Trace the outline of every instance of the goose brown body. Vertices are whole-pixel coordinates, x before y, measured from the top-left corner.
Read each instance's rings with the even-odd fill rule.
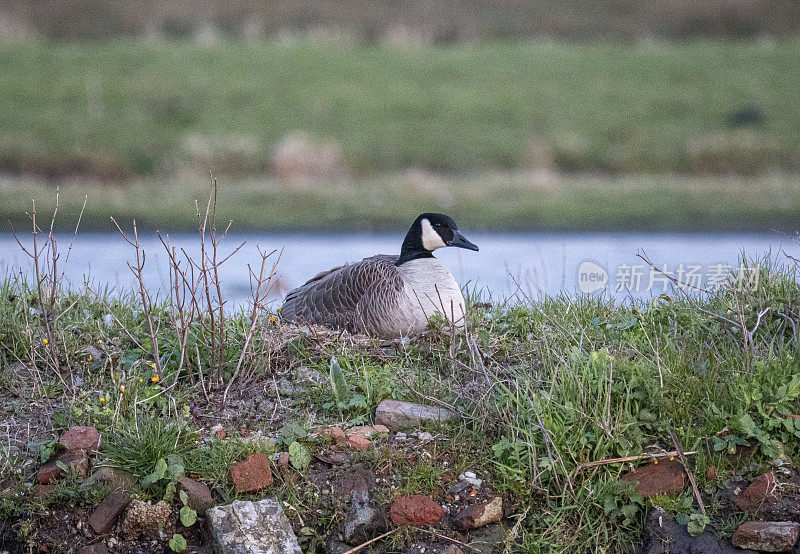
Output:
[[[337,267],[321,273],[287,294],[281,312],[283,319],[291,322],[322,325],[337,329],[383,337],[399,337],[417,334],[426,328],[431,315],[437,313],[458,326],[463,327],[465,319],[465,302],[459,287],[452,275],[431,253],[433,249],[444,246],[457,246],[477,250],[475,246],[460,235],[451,219],[439,214],[423,214],[417,219],[406,237],[400,256],[386,255],[373,256],[352,264]],[[450,231],[435,231],[430,219],[436,222],[441,218],[450,225]],[[451,244],[447,244],[438,233],[444,233]]]

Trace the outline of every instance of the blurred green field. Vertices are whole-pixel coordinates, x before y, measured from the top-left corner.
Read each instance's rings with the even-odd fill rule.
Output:
[[[218,221],[233,221],[232,231],[316,231],[404,229],[420,213],[437,210],[452,215],[465,229],[597,231],[608,230],[781,230],[794,232],[800,219],[800,174],[777,174],[760,178],[724,177],[629,176],[620,178],[560,176],[537,173],[497,173],[447,179],[417,171],[356,180],[344,179],[301,186],[273,179],[238,180],[220,179]],[[114,231],[110,216],[121,222],[136,219],[140,227],[171,232],[197,229],[195,199],[204,211],[210,188],[208,179],[190,179],[181,181],[141,180],[125,186],[70,185],[60,187],[59,223],[66,232],[73,229],[85,197],[88,203],[82,221],[83,230]],[[30,227],[31,200],[35,198],[40,225],[47,223],[55,203],[55,188],[39,182],[0,183],[0,230],[8,232],[10,221],[17,230]]]
[[[566,171],[744,173],[800,168],[800,110],[797,103],[800,74],[800,40],[777,42],[716,42],[616,44],[541,42],[455,47],[394,48],[296,43],[225,43],[209,46],[174,43],[112,42],[104,45],[29,43],[0,46],[0,170],[54,177],[89,174],[108,180],[121,180],[144,174],[169,175],[183,167],[252,176],[266,171],[271,147],[287,133],[297,130],[338,141],[349,166],[357,173],[372,174],[412,167],[451,171],[550,165]],[[194,136],[233,144],[227,160],[199,160],[188,145]],[[729,114],[750,105],[758,106],[765,116],[761,126],[732,130]],[[223,167],[196,167],[205,163]]]

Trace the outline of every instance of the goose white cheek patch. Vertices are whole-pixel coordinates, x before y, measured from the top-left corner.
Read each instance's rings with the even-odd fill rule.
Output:
[[[421,222],[422,234],[422,240],[423,246],[426,250],[430,251],[447,246],[443,240],[433,227],[429,220],[427,218],[423,218]]]

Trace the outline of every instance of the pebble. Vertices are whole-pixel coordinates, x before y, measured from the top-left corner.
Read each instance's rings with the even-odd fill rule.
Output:
[[[427,432],[421,432],[418,437],[420,441],[425,442],[429,442],[433,440],[433,436],[431,433]]]
[[[483,484],[483,480],[478,478],[474,472],[470,471],[467,471],[459,476],[459,479],[474,486],[478,488]]]

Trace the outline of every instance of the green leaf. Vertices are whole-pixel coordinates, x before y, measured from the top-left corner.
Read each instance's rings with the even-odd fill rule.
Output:
[[[292,421],[284,425],[278,432],[279,438],[279,442],[288,446],[290,445],[298,439],[306,437],[307,433],[304,427],[296,422]]]
[[[181,501],[184,506],[188,505],[188,495],[184,490],[180,490],[179,495],[179,497]]]
[[[757,426],[749,414],[743,414],[739,419],[739,423],[742,431],[749,436],[756,436],[758,430]]]
[[[196,523],[197,519],[197,514],[195,510],[184,504],[180,511],[180,519],[182,524],[186,527],[190,527]]]
[[[142,480],[142,485],[150,485],[164,478],[165,474],[167,470],[167,464],[165,458],[160,458],[157,463],[153,472],[146,476]]]
[[[187,548],[187,541],[182,535],[175,533],[169,542],[169,548],[175,552],[184,552]]]
[[[343,373],[337,359],[333,357],[330,363],[330,370],[329,375],[335,397],[339,403],[345,402],[348,394],[347,384]]]
[[[172,478],[175,478],[184,474],[185,469],[184,466],[183,461],[180,455],[176,454],[171,454],[166,457],[167,469],[167,475]]]
[[[291,463],[298,471],[304,471],[310,463],[311,459],[310,451],[303,445],[295,440],[288,448]]]
[[[690,517],[689,521],[687,525],[687,530],[691,536],[696,537],[701,535],[705,529],[706,526],[710,523],[710,519],[707,515],[699,513],[692,513]]]
[[[167,484],[165,490],[162,500],[168,503],[172,503],[175,496],[176,490],[176,481],[170,480]]]

